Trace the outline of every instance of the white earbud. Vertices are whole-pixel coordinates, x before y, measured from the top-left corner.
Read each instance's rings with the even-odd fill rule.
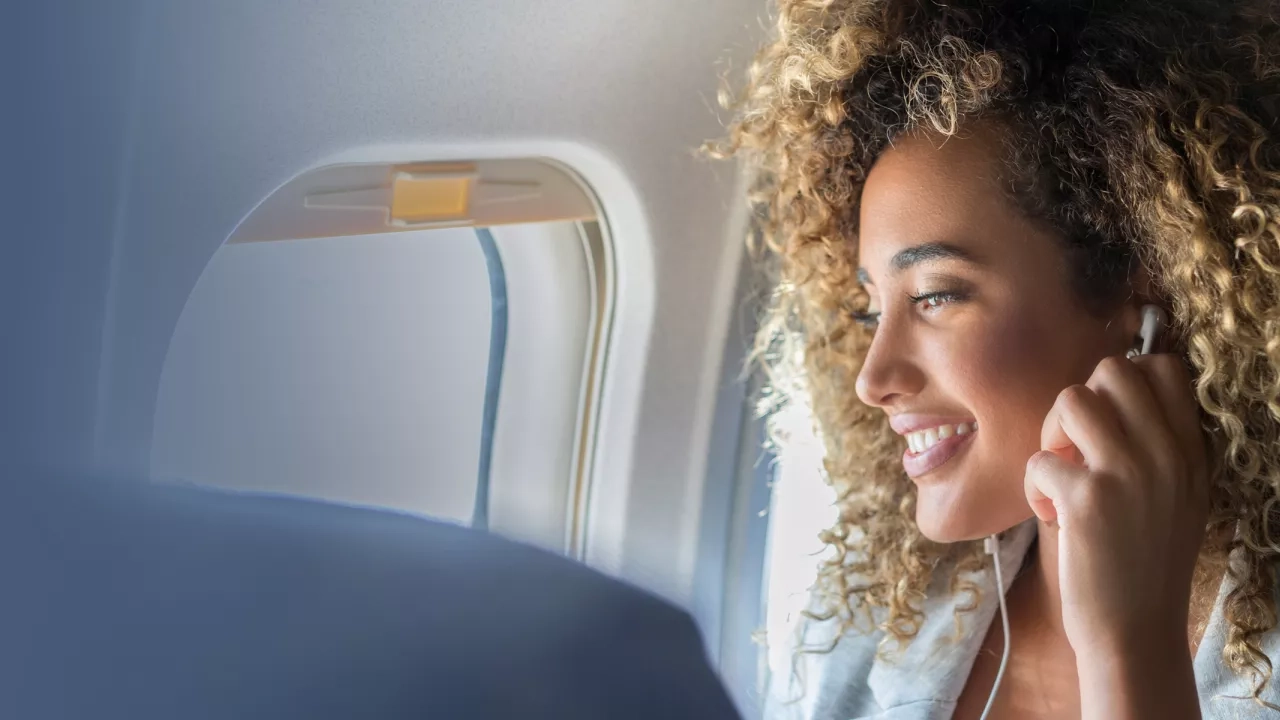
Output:
[[[1163,309],[1153,304],[1148,304],[1141,307],[1142,319],[1139,333],[1142,343],[1140,354],[1148,354],[1154,349],[1156,340],[1159,334],[1164,328],[1168,321],[1167,315]]]

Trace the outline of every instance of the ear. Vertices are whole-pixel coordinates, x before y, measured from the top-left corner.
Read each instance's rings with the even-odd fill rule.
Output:
[[[1139,265],[1132,274],[1129,281],[1129,294],[1122,299],[1110,326],[1117,336],[1115,340],[1119,353],[1124,353],[1134,346],[1139,340],[1143,319],[1142,308],[1150,303],[1164,307],[1165,304],[1154,291],[1154,286],[1146,269]]]
[[[1113,354],[1122,355],[1135,346],[1138,340],[1142,319],[1141,308],[1145,304],[1144,300],[1135,293],[1125,298],[1117,309],[1109,324]]]

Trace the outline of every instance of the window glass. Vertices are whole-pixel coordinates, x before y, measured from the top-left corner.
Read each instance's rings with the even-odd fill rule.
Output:
[[[340,502],[388,508],[469,524],[557,551],[568,551],[585,493],[584,447],[591,422],[589,381],[600,382],[600,346],[608,322],[602,310],[607,290],[598,283],[599,225],[562,221],[505,225],[487,229],[456,228],[317,239],[227,244],[216,253],[187,302],[170,344],[157,401],[152,476],[236,489],[294,494]]]
[[[836,517],[834,490],[825,481],[822,468],[823,449],[814,432],[812,415],[804,405],[794,404],[782,410],[776,420],[787,435],[777,453],[768,517],[769,521],[767,549],[765,555],[765,615],[769,674],[790,672],[793,646],[790,641],[808,601],[825,548],[818,537],[819,533],[833,524]]]
[[[154,476],[246,489],[303,494],[338,501],[387,507],[469,523],[474,510],[491,331],[491,290],[486,261],[475,231],[468,228],[350,237],[226,245],[217,252],[188,301],[171,342],[158,397],[152,464]]]

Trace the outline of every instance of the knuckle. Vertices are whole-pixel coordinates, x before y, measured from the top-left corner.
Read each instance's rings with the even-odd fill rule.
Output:
[[[1026,464],[1026,470],[1027,474],[1034,474],[1041,473],[1045,468],[1048,461],[1048,453],[1041,451],[1031,455]]]
[[[1060,391],[1057,401],[1058,405],[1064,409],[1069,411],[1078,409],[1084,406],[1091,391],[1087,386],[1078,384],[1069,386]]]
[[[1137,369],[1132,361],[1122,356],[1109,356],[1100,361],[1096,368],[1092,378],[1093,381],[1102,384],[1110,384],[1132,378]]]
[[[1102,359],[1097,366],[1096,373],[1101,375],[1114,376],[1123,374],[1129,369],[1133,367],[1133,363],[1128,359],[1122,356],[1112,355]]]

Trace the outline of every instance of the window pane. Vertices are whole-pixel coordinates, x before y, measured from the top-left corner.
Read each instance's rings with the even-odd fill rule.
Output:
[[[371,236],[230,245],[220,248],[198,283],[177,326],[161,381],[152,464],[154,476],[250,489],[296,493],[341,501],[390,507],[465,522],[473,515],[491,326],[490,287],[484,256],[473,229],[447,229]]]
[[[814,433],[812,416],[804,406],[793,405],[780,411],[782,415],[777,420],[788,436],[779,451],[769,512],[769,538],[766,556],[766,628],[769,656],[769,673],[790,673],[793,647],[790,641],[807,601],[824,548],[818,537],[819,533],[833,524],[836,517],[833,489],[825,482],[822,469],[823,449]]]

